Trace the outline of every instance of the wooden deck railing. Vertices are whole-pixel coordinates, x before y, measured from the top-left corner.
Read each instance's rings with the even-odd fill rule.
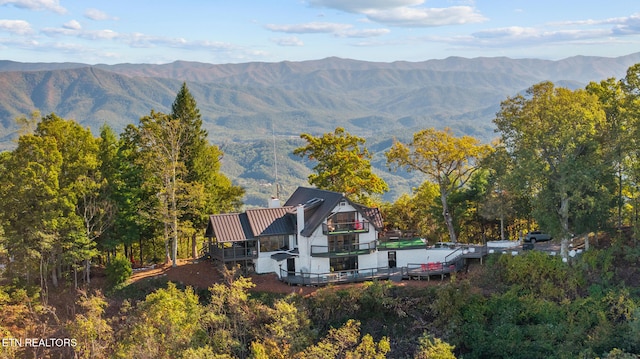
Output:
[[[329,223],[331,224],[324,223],[322,224],[323,234],[326,235],[344,234],[353,233],[365,233],[369,232],[370,223],[366,221],[357,221],[353,222],[349,222]]]
[[[370,241],[372,242],[354,243],[338,246],[311,245],[311,256],[316,257],[332,257],[356,255],[361,255],[373,253],[376,249],[377,241]]]
[[[213,258],[224,261],[228,261],[245,260],[258,258],[258,253],[257,248],[229,247],[231,248],[219,248],[213,245],[210,250],[210,254]]]
[[[380,268],[347,270],[327,273],[315,273],[291,272],[281,269],[280,274],[280,280],[291,285],[311,285],[320,286],[335,283],[342,283],[359,282],[377,279],[388,279],[394,274],[399,274],[401,269],[382,267]]]

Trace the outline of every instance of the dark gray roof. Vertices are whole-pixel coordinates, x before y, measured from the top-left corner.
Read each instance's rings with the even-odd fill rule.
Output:
[[[276,253],[271,255],[271,258],[277,261],[281,261],[288,258],[297,257],[299,254],[297,247],[296,249],[289,251]]]
[[[315,199],[322,199],[322,202],[317,201],[313,201],[314,205],[312,207],[305,211],[305,221],[303,229],[300,233],[304,236],[308,237],[312,235],[315,230],[320,226],[338,204],[341,200],[346,198],[341,193],[323,190],[314,188],[298,187],[284,205],[295,207],[299,205],[303,205]]]
[[[254,236],[284,235],[289,234],[294,234],[295,230],[294,215],[291,214],[293,207],[279,207],[275,208],[255,209],[246,210],[246,213]]]
[[[242,241],[264,236],[294,234],[296,226],[296,209],[298,205],[303,205],[305,209],[305,220],[301,234],[308,237],[322,224],[340,202],[344,200],[351,204],[357,210],[378,230],[382,229],[382,217],[378,209],[361,206],[350,201],[340,193],[312,188],[299,187],[286,202],[283,207],[255,209],[250,209],[243,213],[211,215],[206,232],[206,237],[216,237],[217,242],[227,242]]]

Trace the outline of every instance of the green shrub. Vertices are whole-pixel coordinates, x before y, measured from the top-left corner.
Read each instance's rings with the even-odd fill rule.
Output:
[[[106,274],[108,282],[112,286],[116,286],[125,282],[132,274],[132,267],[130,262],[127,258],[121,257],[116,257],[107,265],[106,270]]]

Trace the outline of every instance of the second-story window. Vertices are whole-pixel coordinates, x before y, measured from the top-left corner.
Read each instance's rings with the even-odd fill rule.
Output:
[[[329,232],[339,232],[348,231],[352,230],[355,223],[357,219],[357,212],[340,212],[335,214],[327,220],[327,225]]]

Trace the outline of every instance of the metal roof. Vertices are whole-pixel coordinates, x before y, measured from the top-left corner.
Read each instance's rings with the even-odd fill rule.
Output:
[[[247,215],[243,213],[234,213],[230,214],[225,214],[211,215],[206,232],[206,237],[215,237],[217,242],[231,242],[244,241],[253,238]]]
[[[367,207],[356,204],[355,203],[354,207],[359,210],[360,213],[378,230],[382,230],[384,226],[382,214],[378,208]]]
[[[379,230],[382,228],[382,217],[378,209],[361,206],[350,201],[341,193],[312,188],[298,187],[287,201],[283,207],[254,209],[249,209],[244,213],[220,214],[211,216],[206,232],[206,237],[215,237],[218,242],[234,242],[247,240],[265,236],[295,234],[296,230],[296,210],[299,205],[304,206],[305,223],[297,226],[302,229],[300,234],[307,237],[311,236],[316,229],[321,225],[342,200],[346,200],[374,226]]]
[[[253,209],[247,210],[246,212],[253,235],[258,237],[262,236],[277,235],[295,234],[295,220],[290,212],[295,209],[292,207],[275,207],[277,208]]]

